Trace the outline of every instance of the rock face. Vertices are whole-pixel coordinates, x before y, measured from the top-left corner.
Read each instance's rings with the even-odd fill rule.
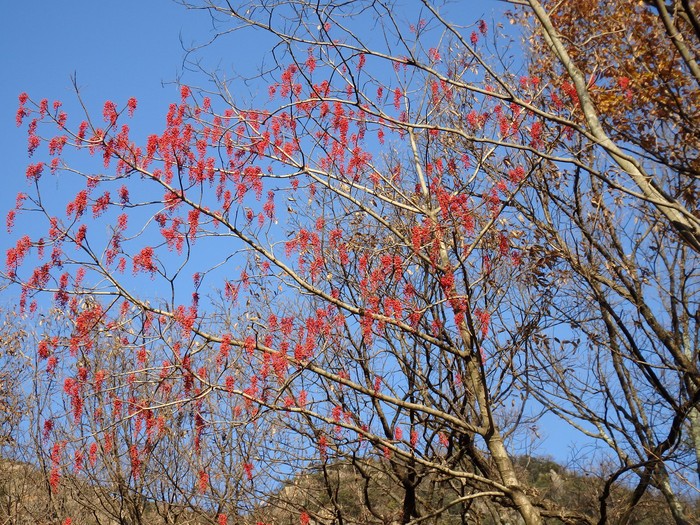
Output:
[[[402,471],[392,472],[387,463],[380,461],[367,461],[354,464],[342,464],[328,465],[295,477],[274,496],[254,513],[255,518],[266,524],[298,525],[300,515],[307,513],[309,525],[328,525],[340,523],[351,525],[391,525],[403,523],[404,501],[406,493],[401,481]],[[563,507],[572,517],[574,512],[580,519],[597,520],[600,506],[599,497],[604,484],[593,474],[569,471],[553,460],[529,457],[516,459],[517,466],[523,477],[529,478],[533,498],[540,502],[550,517],[545,519],[545,524],[560,524],[561,520],[556,517]],[[416,486],[415,494],[418,517],[425,518],[435,512],[435,518],[423,522],[440,524],[521,525],[522,519],[517,512],[502,505],[502,501],[496,497],[479,497],[471,499],[453,480],[444,480],[428,474]],[[631,522],[640,524],[671,523],[672,519],[659,499],[659,495],[644,497]],[[617,504],[632,495],[633,487],[617,486],[609,497],[609,515],[614,523]],[[689,508],[700,510],[700,500],[688,501]]]
[[[516,511],[498,506],[493,506],[479,498],[469,499],[466,491],[452,480],[439,479],[429,471],[414,480],[415,486],[413,491],[405,486],[409,476],[406,468],[383,461],[371,461],[330,465],[296,477],[257,511],[256,517],[264,523],[297,525],[302,512],[309,515],[309,524],[323,525],[341,523],[356,525],[398,525],[404,522],[405,508],[413,508],[411,519],[435,515],[429,522],[451,525],[470,523],[497,523],[518,525],[522,522]]]

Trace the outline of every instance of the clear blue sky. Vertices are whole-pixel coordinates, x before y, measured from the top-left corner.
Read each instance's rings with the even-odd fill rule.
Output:
[[[25,90],[33,99],[62,100],[70,116],[76,100],[70,77],[76,73],[82,96],[95,111],[101,111],[102,103],[109,98],[122,105],[132,95],[139,100],[139,115],[154,119],[154,126],[161,126],[168,102],[177,96],[175,87],[166,83],[174,81],[181,70],[184,53],[183,46],[206,37],[210,29],[209,17],[201,12],[190,12],[171,0],[122,0],[111,2],[88,0],[3,2],[0,11],[0,68],[2,80],[0,84],[0,156],[2,160],[0,198],[0,249],[4,255],[10,242],[5,227],[5,214],[14,204],[17,192],[26,190],[25,170],[29,160],[26,153],[26,127],[18,129],[15,124],[18,95]]]

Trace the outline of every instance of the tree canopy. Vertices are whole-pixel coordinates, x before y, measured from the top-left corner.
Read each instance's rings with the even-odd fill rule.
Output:
[[[160,129],[137,130],[139,102],[127,96],[92,109],[76,91],[79,115],[40,95],[21,93],[16,123],[28,131],[28,186],[6,218],[17,244],[7,252],[5,276],[22,290],[4,364],[18,370],[19,421],[6,419],[14,439],[29,445],[27,460],[40,467],[50,503],[33,520],[69,520],[68,493],[98,522],[149,523],[156,514],[166,523],[502,523],[640,523],[649,518],[647,502],[663,503],[660,520],[694,524],[700,478],[700,437],[698,123],[700,28],[697,2],[504,1],[503,21],[471,20],[457,4],[430,2],[264,0],[250,3],[203,0],[185,4],[211,15],[217,49],[259,36],[268,43],[256,74],[236,77],[192,59],[198,82],[181,83]],[[590,443],[576,462],[577,476],[592,476],[587,505],[561,497],[561,473],[551,467],[547,489],[523,467],[543,414],[552,414]],[[21,234],[30,221],[42,234]]]

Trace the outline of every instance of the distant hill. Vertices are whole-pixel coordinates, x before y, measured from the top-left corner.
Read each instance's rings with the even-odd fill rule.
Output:
[[[389,473],[386,464],[375,461],[337,464],[321,466],[314,472],[295,477],[259,510],[257,517],[262,522],[289,525],[298,525],[300,513],[307,512],[310,524],[343,523],[350,525],[379,524],[393,525],[401,523],[406,492],[399,478],[401,474]],[[521,457],[516,461],[523,480],[527,480],[543,514],[550,515],[544,521],[549,524],[598,523],[601,508],[599,498],[604,486],[603,479],[590,475],[578,474],[547,458]],[[523,523],[515,510],[503,507],[503,501],[498,498],[476,498],[453,479],[442,479],[434,475],[427,475],[415,488],[416,506],[423,523],[445,524],[514,525]],[[643,525],[665,525],[674,523],[661,494],[653,490],[639,500],[629,519],[628,524]],[[607,499],[606,523],[618,523],[624,502],[633,496],[632,489],[624,486],[615,486]],[[691,523],[700,523],[700,498],[686,501],[689,515],[698,516]],[[558,509],[567,509],[567,514],[561,513]]]
[[[409,491],[404,482],[412,476],[406,466],[390,468],[389,462],[356,460],[355,464],[345,463],[318,465],[308,472],[296,476],[248,516],[230,517],[228,522],[240,525],[267,523],[276,525],[323,524],[367,525],[372,524],[392,525],[400,524]],[[38,467],[3,459],[0,463],[0,524],[25,525],[62,523],[70,516],[73,525],[157,525],[174,524],[189,525],[218,524],[216,515],[206,510],[146,500],[138,494],[97,486],[72,478],[63,483],[61,490],[51,494],[46,477]],[[550,524],[597,523],[600,512],[600,496],[604,483],[594,476],[578,474],[547,458],[521,457],[516,461],[523,477],[527,479]],[[504,508],[499,498],[474,496],[454,479],[442,479],[435,474],[424,473],[422,479],[415,478],[415,496],[413,504],[425,523],[445,525],[469,524],[480,525],[514,525],[522,523],[515,510]],[[673,522],[661,495],[653,492],[641,498],[627,523],[638,525],[665,525]],[[609,495],[607,509],[607,523],[618,523],[622,503],[632,496],[631,488],[617,486]],[[700,516],[700,498],[686,501],[689,515]],[[558,508],[568,509],[569,513],[557,518]]]
[[[50,489],[48,478],[38,467],[16,461],[0,460],[0,524],[15,525],[62,525],[69,517],[71,525],[201,525],[215,523],[215,519],[203,512],[182,506],[168,505],[163,502],[151,502],[127,489],[121,491],[93,485],[71,476],[65,478],[56,492]]]

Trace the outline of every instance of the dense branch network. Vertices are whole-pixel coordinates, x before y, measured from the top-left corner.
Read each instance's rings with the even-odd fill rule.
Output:
[[[614,65],[592,64],[571,30],[577,11],[531,1],[518,18],[529,21],[535,54],[525,75],[508,64],[495,27],[480,19],[471,28],[451,22],[450,12],[427,1],[409,24],[381,2],[311,4],[290,1],[238,7],[225,3],[204,3],[216,23],[241,24],[218,34],[218,41],[252,28],[274,37],[273,66],[255,79],[267,92],[244,101],[232,95],[240,85],[211,74],[215,92],[183,86],[165,118],[165,127],[140,144],[131,138],[130,122],[138,123],[137,100],[104,103],[100,120],[80,101],[85,116],[75,126],[60,103],[20,96],[18,124],[28,123],[28,153],[46,158],[27,167],[30,186],[7,217],[8,229],[28,216],[47,225],[43,236],[23,236],[7,254],[6,275],[21,286],[20,309],[31,317],[42,310],[41,293],[53,293],[54,320],[36,335],[36,374],[42,378],[34,424],[45,434],[36,440],[51,495],[83,479],[121,494],[133,522],[148,520],[148,500],[165,520],[179,507],[213,522],[297,519],[303,523],[475,523],[488,513],[518,513],[525,523],[631,520],[654,487],[677,523],[690,523],[678,479],[697,487],[687,474],[698,467],[698,224],[694,206],[696,160],[686,150],[666,159],[656,145],[634,135],[632,110],[618,111],[638,80],[607,72],[623,67],[624,49]],[[597,509],[579,510],[538,492],[518,466],[516,442],[526,440],[540,410],[548,411],[607,448],[612,467],[602,477]],[[64,202],[46,194],[45,179],[55,176],[75,193]],[[668,63],[681,60],[693,71],[694,41],[677,43]],[[359,506],[338,498],[341,480],[351,480]],[[659,4],[657,25],[687,24]],[[399,492],[395,504],[381,504],[376,492]],[[107,514],[123,518],[125,511],[104,499]],[[675,113],[655,108],[658,118],[677,119]],[[370,21],[382,30],[370,35],[361,28]],[[618,496],[621,485],[632,487],[630,496]]]

